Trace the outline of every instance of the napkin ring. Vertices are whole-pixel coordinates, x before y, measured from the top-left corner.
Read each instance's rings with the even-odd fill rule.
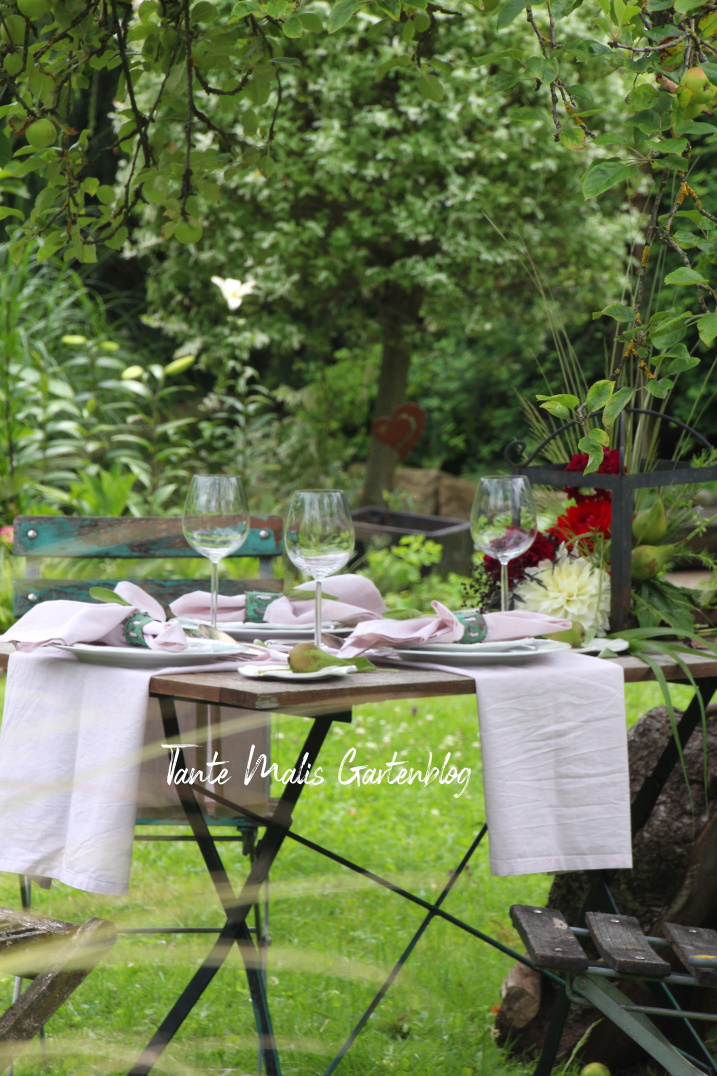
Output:
[[[149,648],[144,636],[143,630],[146,625],[156,619],[148,614],[142,612],[138,612],[131,615],[125,622],[123,626],[123,633],[126,643],[130,646]]]
[[[487,627],[484,616],[475,610],[463,610],[455,613],[455,616],[462,625],[464,630],[462,637],[457,641],[462,644],[468,644],[479,643],[485,640],[487,632]]]
[[[275,601],[279,599],[282,595],[276,593],[258,592],[248,591],[245,597],[245,622],[260,623],[264,622],[266,609]]]

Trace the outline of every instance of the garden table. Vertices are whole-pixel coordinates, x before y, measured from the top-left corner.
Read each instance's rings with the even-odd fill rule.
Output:
[[[278,1076],[281,1071],[258,955],[246,921],[285,838],[293,839],[424,908],[425,918],[324,1075],[333,1072],[432,920],[437,916],[520,961],[524,957],[444,910],[441,906],[487,829],[483,826],[433,904],[292,831],[292,812],[305,785],[288,783],[271,817],[263,818],[203,787],[201,791],[267,828],[244,884],[238,894],[233,888],[191,785],[178,785],[183,807],[227,918],[211,949],[133,1067],[130,1076],[148,1073],[218,970],[234,944],[238,945],[245,964],[265,1069],[269,1076]],[[264,680],[249,680],[231,672],[194,671],[190,674],[157,675],[150,679],[149,694],[159,700],[167,742],[183,742],[174,704],[177,699],[303,716],[309,720],[306,737],[297,757],[296,772],[314,765],[333,722],[351,722],[352,708],[366,703],[475,694],[474,680],[460,674],[423,669],[392,667],[341,680],[296,683]],[[633,803],[633,831],[643,826],[679,754],[672,739]],[[695,652],[683,656],[703,700],[707,703],[717,689],[717,659]],[[636,658],[610,658],[622,667],[626,683],[656,679],[652,670]],[[700,721],[700,706],[694,698],[678,725],[680,740],[685,743]],[[667,681],[686,681],[681,665],[663,656],[654,657]],[[13,647],[0,643],[0,666],[5,665]]]

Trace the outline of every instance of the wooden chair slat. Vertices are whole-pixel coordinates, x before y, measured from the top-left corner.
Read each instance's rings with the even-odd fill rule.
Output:
[[[669,976],[671,970],[669,963],[664,960],[652,949],[644,935],[636,918],[630,916],[607,913],[587,912],[586,919],[588,928],[597,948],[605,963],[621,974],[655,977]]]
[[[539,967],[565,970],[582,971],[588,968],[588,958],[573,934],[570,927],[560,912],[554,909],[531,906],[515,905],[510,908],[511,919],[523,942],[531,959]]]
[[[670,942],[672,948],[688,972],[694,976],[698,982],[704,985],[717,986],[717,968],[711,967],[702,967],[697,963],[690,963],[691,959],[697,957],[706,957],[712,960],[717,959],[717,932],[709,928],[686,926],[679,924],[666,923],[664,927],[665,935]]]
[[[190,547],[183,536],[181,517],[108,517],[20,516],[14,520],[14,553],[25,556],[52,557],[197,557],[197,552]],[[233,556],[269,557],[279,555],[282,549],[282,519],[278,516],[251,517],[251,530],[244,544]]]
[[[19,998],[0,1018],[0,1064],[7,1066],[72,993],[115,942],[117,935],[116,929],[110,922],[100,919],[91,919],[79,927],[33,916],[26,912],[14,913],[6,909],[0,909],[2,930],[10,934],[19,930],[31,930],[47,942],[44,962],[37,961],[38,947],[17,942],[17,950],[25,948],[31,966],[26,970],[35,980]],[[1,970],[7,974],[3,955]]]

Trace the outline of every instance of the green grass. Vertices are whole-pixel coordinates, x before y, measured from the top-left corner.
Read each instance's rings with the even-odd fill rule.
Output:
[[[475,704],[469,697],[362,707],[351,726],[335,726],[322,754],[325,784],[306,789],[295,815],[295,828],[305,835],[405,885],[426,899],[435,899],[483,817],[480,761]],[[321,1074],[421,920],[421,910],[287,840],[272,874],[269,975],[273,1015],[286,1076]],[[436,1076],[521,1076],[533,1070],[506,1057],[492,1042],[492,1012],[511,959],[437,920],[431,924],[399,978],[338,1070],[344,1076],[414,1073]],[[108,960],[88,978],[48,1026],[50,1061],[46,1070],[34,1045],[15,1065],[16,1076],[46,1072],[63,1076],[109,1076],[126,1070],[207,950],[209,938],[122,936]],[[217,901],[196,849],[189,844],[136,844],[129,897],[105,899],[54,883],[49,892],[34,888],[35,910],[75,921],[103,914],[123,928],[158,924],[217,925],[221,920]],[[232,954],[154,1070],[166,1076],[250,1076],[257,1071],[251,1006],[237,954]],[[444,907],[508,944],[518,944],[507,916],[511,902],[543,902],[551,880],[543,875],[496,880],[489,875],[486,847],[481,847]],[[341,760],[351,745],[357,748],[356,764],[383,764],[395,750],[420,769],[429,751],[473,770],[465,795],[455,799],[456,786],[342,786],[335,777]],[[291,766],[307,726],[302,718],[280,718],[274,722],[273,753],[281,769]],[[662,699],[657,685],[629,685],[627,691],[630,722]],[[17,883],[13,876],[0,875],[0,905],[19,906]],[[232,845],[220,845],[238,885],[246,863]],[[3,982],[4,1000],[10,1002],[11,985]],[[689,693],[679,690],[674,695],[679,705]]]

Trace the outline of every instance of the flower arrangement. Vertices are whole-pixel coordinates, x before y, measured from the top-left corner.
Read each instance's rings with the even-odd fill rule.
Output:
[[[612,495],[609,489],[588,489],[565,485],[563,504],[547,527],[540,531],[530,549],[509,563],[509,581],[515,606],[572,620],[580,638],[606,632],[610,626],[611,582],[611,552],[613,516]],[[714,595],[673,585],[664,575],[681,559],[698,560],[706,569],[717,570],[717,563],[710,553],[687,547],[691,539],[705,532],[707,523],[694,503],[695,487],[686,484],[639,491],[632,523],[631,573],[632,581],[632,621],[644,629],[665,625],[681,635],[690,635]],[[495,606],[499,568],[496,560],[486,556],[476,570],[467,598],[481,598],[484,610]],[[619,474],[619,452],[608,449],[596,471],[605,474]],[[584,472],[587,456],[576,452],[564,468],[565,475]]]

